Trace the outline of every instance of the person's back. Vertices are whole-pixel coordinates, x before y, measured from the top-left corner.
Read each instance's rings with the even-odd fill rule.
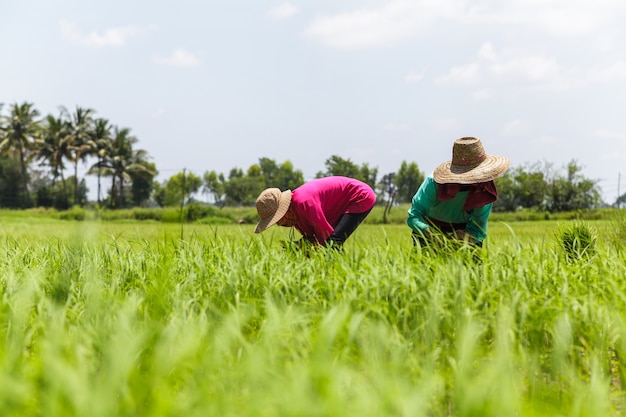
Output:
[[[505,173],[509,166],[508,158],[495,155],[487,155],[479,138],[465,137],[456,140],[453,146],[453,160],[440,164],[419,188],[412,201],[412,205],[408,212],[407,225],[412,229],[414,241],[423,245],[428,244],[434,229],[449,237],[467,241],[480,246],[487,235],[487,223],[493,202],[497,199],[497,191],[494,180]]]
[[[356,179],[340,176],[332,176],[311,180],[292,191],[292,204],[298,216],[298,221],[295,226],[307,239],[316,237],[318,241],[323,242],[333,233],[334,229],[333,225],[337,224],[342,215],[367,212],[372,208],[376,200],[375,194],[370,186]]]
[[[254,229],[257,234],[275,224],[286,227],[294,227],[302,234],[303,238],[314,244],[325,244],[342,245],[369,213],[376,202],[376,195],[370,186],[356,179],[339,176],[332,176],[312,180],[298,187],[294,191],[287,190],[282,192],[276,188],[265,189],[257,199],[257,211],[262,218]]]

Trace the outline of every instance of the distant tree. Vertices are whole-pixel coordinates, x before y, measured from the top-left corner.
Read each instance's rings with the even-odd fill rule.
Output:
[[[497,186],[498,195],[497,199],[493,204],[493,211],[508,212],[512,212],[521,207],[518,196],[518,185],[515,179],[514,169],[511,169],[501,177],[495,180],[496,188]]]
[[[159,182],[155,182],[154,185],[154,189],[152,193],[152,197],[157,205],[160,207],[165,207],[166,205],[166,195],[165,187],[161,184]]]
[[[316,174],[316,178],[320,178],[330,176],[343,176],[357,179],[366,183],[374,189],[376,187],[378,168],[372,168],[366,163],[360,167],[349,159],[345,159],[337,155],[333,155],[325,161],[326,171],[321,171]]]
[[[23,182],[22,177],[21,165],[19,159],[14,155],[0,155],[0,207],[16,209],[22,207],[22,186]]]
[[[229,181],[235,178],[242,178],[244,175],[243,170],[240,168],[232,168],[230,172],[229,173],[228,179]]]
[[[16,155],[20,163],[21,174],[20,183],[21,187],[20,192],[20,207],[26,207],[30,206],[30,199],[28,185],[29,179],[28,175],[27,162],[31,152],[34,140],[38,133],[39,127],[37,118],[39,114],[32,103],[25,102],[21,104],[16,103],[11,106],[9,115],[4,118],[2,125],[2,138],[0,141],[0,152],[4,155],[8,155],[12,154]]]
[[[556,177],[550,182],[550,191],[548,201],[548,209],[553,212],[578,210],[587,209],[599,206],[601,202],[601,195],[596,181],[584,177],[581,173],[582,168],[575,160],[571,160],[566,167],[567,175]]]
[[[35,158],[40,161],[40,165],[44,164],[49,167],[52,175],[52,180],[49,189],[44,185],[39,193],[41,195],[53,191],[56,187],[57,179],[61,178],[61,195],[64,202],[59,206],[53,204],[56,208],[67,209],[69,206],[69,198],[67,186],[64,175],[65,165],[65,160],[70,158],[69,146],[70,142],[70,138],[68,124],[61,116],[57,117],[49,114],[42,123],[41,128],[41,132],[35,143]],[[56,197],[52,201],[58,201]]]
[[[424,174],[420,171],[416,162],[407,163],[406,161],[402,161],[401,165],[393,180],[397,188],[397,196],[396,198],[399,203],[407,203],[411,202],[413,197],[424,180],[425,178]]]
[[[260,158],[258,163],[265,181],[265,187],[268,188],[274,187],[282,190],[293,189],[300,185],[304,182],[302,171],[298,170],[294,170],[292,163],[290,161],[286,161],[279,165],[274,160],[267,158]]]
[[[134,146],[137,142],[137,138],[130,134],[130,129],[114,127],[110,153],[103,162],[102,170],[102,174],[112,176],[112,183],[110,192],[111,200],[116,208],[122,208],[125,203],[125,185],[132,181],[131,173],[138,173],[143,171],[146,174],[157,175],[150,170],[151,165],[146,163],[149,157],[147,151],[140,149],[134,149]]]
[[[145,202],[149,200],[155,188],[156,183],[154,180],[158,173],[155,163],[144,161],[138,161],[138,165],[144,165],[144,169],[138,169],[130,170],[129,174],[131,181],[131,202],[133,206],[141,206],[145,204]]]
[[[615,207],[620,208],[621,208],[622,205],[626,205],[626,193],[623,194],[617,198],[614,204]]]
[[[113,152],[112,145],[112,126],[107,119],[99,118],[94,121],[93,129],[90,132],[93,148],[91,149],[97,160],[89,169],[88,174],[97,174],[97,202],[99,206],[101,202],[101,179],[106,166],[106,162]]]
[[[316,178],[319,178],[331,176],[343,176],[347,177],[356,178],[360,175],[360,171],[358,166],[353,162],[349,159],[345,159],[337,155],[333,155],[325,161],[326,171],[321,171],[316,174]]]
[[[219,204],[223,202],[224,195],[226,183],[225,177],[222,173],[218,174],[214,171],[212,171],[203,173],[203,181],[202,192],[211,196],[212,196],[214,203]]]
[[[183,171],[172,176],[164,183],[164,206],[179,206],[186,203],[191,199],[193,195],[199,191],[202,184],[202,179],[198,176],[190,172]]]
[[[378,168],[374,168],[370,167],[368,163],[363,163],[359,169],[359,174],[356,178],[364,182],[369,185],[372,189],[376,189],[377,182]]]
[[[293,164],[288,160],[281,163],[278,170],[277,187],[284,191],[285,190],[289,189],[293,190],[304,183],[304,179],[302,171],[294,169]]]
[[[86,182],[84,178],[82,178],[77,182],[73,176],[67,177],[67,185],[69,193],[71,197],[70,202],[70,206],[83,206],[87,203],[88,199],[88,188]],[[78,189],[74,191],[74,184],[78,184]]]
[[[259,158],[258,166],[260,167],[262,175],[264,176],[265,182],[265,187],[274,187],[281,188],[276,185],[278,180],[279,174],[279,169],[278,165],[275,161],[271,159],[266,157]]]
[[[544,163],[543,165],[538,162],[532,165],[528,165],[512,168],[500,178],[496,179],[496,184],[498,191],[498,199],[494,204],[494,211],[514,211],[520,208],[532,208],[542,210],[546,208],[549,191],[549,182],[548,178],[551,174],[552,170],[551,164]]]
[[[95,144],[92,139],[93,137],[93,120],[94,110],[82,108],[77,106],[75,112],[70,114],[65,107],[61,109],[69,123],[69,130],[70,142],[68,146],[70,153],[72,162],[74,166],[74,202],[79,200],[77,193],[79,192],[78,180],[78,164],[85,161],[88,156],[92,153],[95,148]]]
[[[253,205],[261,192],[265,187],[265,179],[261,173],[261,169],[259,165],[255,164],[248,169],[246,176],[241,169],[232,169],[228,181],[225,186],[225,201],[227,205]]]
[[[387,221],[387,217],[393,205],[397,195],[397,188],[394,183],[395,173],[389,173],[384,175],[378,187],[380,190],[384,200],[385,200],[385,208],[383,212],[383,222],[386,223]]]

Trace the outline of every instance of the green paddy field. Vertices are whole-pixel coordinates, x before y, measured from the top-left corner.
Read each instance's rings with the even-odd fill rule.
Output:
[[[238,416],[434,416],[618,416],[626,414],[626,247],[624,219],[584,222],[597,238],[593,252],[571,259],[559,244],[558,231],[571,226],[573,221],[490,222],[490,235],[479,257],[465,249],[435,254],[413,248],[407,226],[365,224],[347,241],[343,252],[321,249],[305,254],[280,244],[290,236],[286,229],[274,228],[255,236],[252,225],[188,225],[139,222],[64,221],[45,218],[16,217],[0,220],[0,416]]]

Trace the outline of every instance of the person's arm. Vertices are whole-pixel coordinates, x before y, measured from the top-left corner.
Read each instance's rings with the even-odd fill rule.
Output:
[[[487,229],[488,219],[491,212],[492,207],[492,203],[471,210],[471,214],[469,220],[467,224],[466,231],[471,237],[475,242],[482,242],[487,236]]]
[[[429,226],[426,222],[429,210],[436,201],[436,184],[431,177],[427,177],[425,181],[421,185],[412,200],[412,204],[408,211],[407,225],[415,232],[426,236],[427,238],[430,233]]]

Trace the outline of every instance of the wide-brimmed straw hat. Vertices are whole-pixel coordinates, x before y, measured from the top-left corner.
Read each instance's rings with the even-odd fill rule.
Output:
[[[254,232],[256,233],[260,233],[278,222],[285,214],[290,206],[292,194],[291,190],[287,190],[282,192],[277,188],[268,188],[260,194],[256,201],[256,208],[261,219],[256,226]]]
[[[457,139],[454,143],[452,153],[452,160],[446,162],[441,164],[434,170],[433,175],[435,182],[442,184],[448,183],[471,184],[490,181],[495,179],[503,175],[509,167],[510,163],[508,158],[496,155],[487,155],[479,138],[473,137],[464,137]]]

